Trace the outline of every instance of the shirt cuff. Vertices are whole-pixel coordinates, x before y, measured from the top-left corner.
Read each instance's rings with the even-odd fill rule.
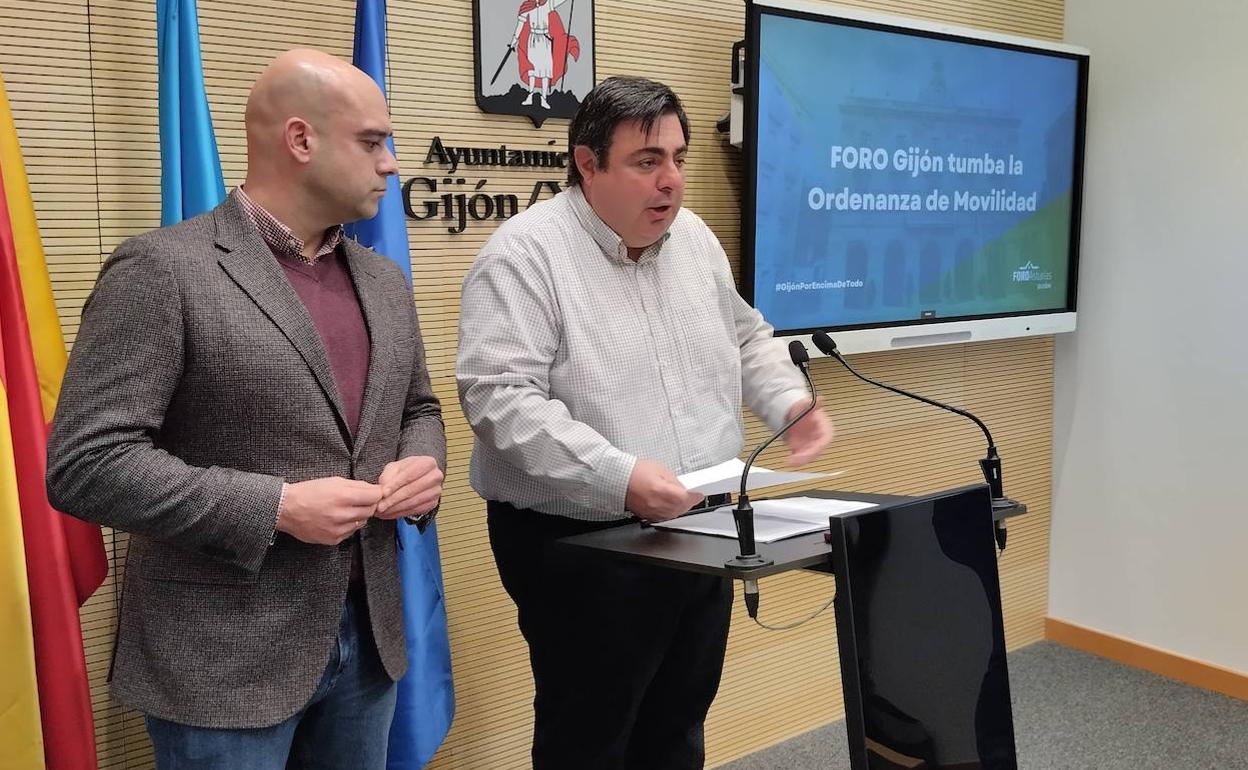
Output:
[[[281,512],[286,498],[287,490],[289,485],[283,482],[278,502],[277,509],[274,515],[274,528],[268,544],[270,547],[274,545],[278,532],[277,527],[280,521]]]
[[[789,410],[796,404],[802,401],[809,400],[811,396],[806,388],[786,390],[773,400],[766,415],[761,416],[773,433],[777,431],[784,426]]]
[[[599,495],[594,508],[615,513],[625,513],[625,502],[629,481],[637,460],[635,456],[616,450],[604,460],[598,488]]]

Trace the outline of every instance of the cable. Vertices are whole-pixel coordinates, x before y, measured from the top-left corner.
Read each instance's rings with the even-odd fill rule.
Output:
[[[814,613],[803,619],[787,624],[773,626],[763,622],[755,615],[753,619],[757,625],[767,630],[774,631],[784,631],[796,628],[816,618],[827,609],[832,606],[836,598],[836,591],[834,586],[833,596],[824,604],[817,609]]]

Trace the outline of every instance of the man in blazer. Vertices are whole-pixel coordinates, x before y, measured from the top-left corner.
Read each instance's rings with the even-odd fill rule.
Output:
[[[48,489],[54,505],[67,513],[131,533],[111,683],[115,698],[145,713],[159,768],[383,767],[396,687],[406,667],[395,532],[398,519],[432,515],[440,498],[446,447],[439,403],[432,392],[412,295],[399,269],[390,260],[342,237],[341,223],[373,216],[396,163],[384,142],[391,129],[384,97],[364,72],[314,50],[281,54],[258,78],[247,104],[248,170],[245,183],[210,213],[127,240],[110,257],[86,306],[64,383],[49,447]]]

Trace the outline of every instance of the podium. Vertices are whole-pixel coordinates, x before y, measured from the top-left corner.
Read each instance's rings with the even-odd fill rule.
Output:
[[[590,550],[600,556],[749,581],[800,568],[828,572],[836,577],[837,650],[841,668],[851,770],[922,768],[929,770],[1017,770],[994,535],[994,522],[1026,512],[1025,506],[993,510],[987,486],[982,484],[917,497],[835,491],[806,491],[799,495],[873,502],[875,507],[831,518],[829,530],[758,545],[758,553],[772,563],[756,567],[726,566],[739,551],[737,540],[633,524],[560,539],[561,547]]]

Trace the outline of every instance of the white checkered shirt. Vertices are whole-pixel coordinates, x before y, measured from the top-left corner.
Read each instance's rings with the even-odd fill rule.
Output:
[[[461,404],[476,436],[470,472],[472,486],[482,497],[552,514],[587,520],[623,519],[626,487],[638,456],[659,461],[679,475],[739,456],[743,442],[742,399],[774,430],[794,403],[808,396],[804,381],[772,329],[736,292],[726,256],[714,234],[696,214],[682,209],[666,235],[633,263],[620,237],[595,214],[577,186],[506,221],[485,244],[463,284],[456,374]]]

